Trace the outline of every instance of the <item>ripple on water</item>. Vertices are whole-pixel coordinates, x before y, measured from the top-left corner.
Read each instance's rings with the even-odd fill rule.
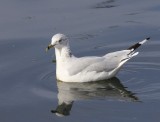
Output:
[[[30,90],[32,94],[36,94],[34,95],[41,97],[41,98],[50,99],[54,99],[52,98],[56,99],[57,97],[57,92],[56,88],[57,90],[55,83],[54,84],[55,75],[54,71],[47,71],[49,72],[44,72],[41,74],[40,75],[37,81],[36,83],[35,81],[35,85],[31,87],[31,90]]]
[[[160,84],[158,75],[159,73],[160,67],[160,63],[148,62],[129,62],[125,67],[121,74],[126,75],[126,73],[128,78],[130,75],[134,75],[132,76],[131,76],[130,80],[129,80],[124,83],[129,84],[128,88],[133,88],[133,91],[139,95],[137,96],[141,99],[139,100],[145,101],[160,100]],[[127,69],[127,70],[124,69],[128,68]]]
[[[47,80],[52,79],[56,76],[53,76],[56,74],[52,71],[47,72],[43,73],[40,77],[40,80]]]
[[[112,8],[118,6],[114,4],[115,2],[115,0],[106,0],[108,1],[104,1],[96,4],[93,8],[97,9],[104,8]]]
[[[160,63],[148,62],[131,62],[127,64],[131,64],[126,66],[129,68],[132,68],[132,71],[136,71],[137,69],[142,70],[146,69],[149,70],[160,70]]]
[[[54,99],[52,98],[57,99],[57,93],[52,91],[52,90],[41,88],[33,88],[32,87],[31,92],[37,96],[44,98],[50,99],[52,100]]]

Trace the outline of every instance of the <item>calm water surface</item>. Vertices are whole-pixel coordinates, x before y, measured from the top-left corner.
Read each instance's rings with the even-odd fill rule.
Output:
[[[70,0],[66,2],[65,0],[57,1],[52,0],[42,1],[9,1],[3,1],[0,7],[1,18],[0,23],[1,27],[0,40],[0,112],[0,121],[5,122],[54,122],[52,121],[61,122],[84,122],[88,121],[97,122],[103,121],[120,122],[152,122],[156,122],[160,121],[159,112],[160,114],[160,84],[159,80],[160,68],[160,27],[159,23],[160,19],[160,2],[156,1],[142,0],[141,2],[137,0],[133,1],[115,0],[102,1],[96,0],[84,0],[77,2]],[[151,40],[144,45],[138,50],[140,54],[128,62],[119,73],[116,78],[104,81],[91,83],[65,83],[57,81],[55,76],[54,49],[45,54],[45,48],[50,42],[52,35],[59,32],[69,35],[70,41],[73,54],[79,57],[87,55],[103,55],[109,52],[125,49],[131,45],[147,37],[151,37]]]

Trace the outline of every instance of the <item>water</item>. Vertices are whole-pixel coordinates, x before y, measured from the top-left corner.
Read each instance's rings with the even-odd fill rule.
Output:
[[[159,37],[160,28],[159,24],[160,18],[159,14],[160,8],[160,2],[155,0],[151,1],[137,0],[133,1],[115,0],[104,1],[98,0],[91,1],[87,0],[81,1],[76,1],[70,0],[66,2],[65,0],[55,1],[17,1],[5,0],[0,6],[0,10],[1,18],[0,23],[1,27],[0,40],[0,112],[0,121],[5,122],[42,122],[61,121],[74,122],[91,121],[96,122],[101,121],[122,122],[126,122],[130,121],[135,122],[139,121],[144,122],[156,122],[160,120],[159,114],[160,112],[160,85],[159,81],[160,67],[160,60]],[[94,55],[104,55],[105,53],[124,49],[137,42],[147,37],[151,37],[151,40],[138,50],[140,54],[128,62],[115,78],[105,82],[100,82],[79,84],[57,82],[55,75],[55,63],[51,61],[55,59],[53,49],[45,54],[45,48],[50,42],[52,35],[59,32],[69,35],[70,41],[73,54],[77,56]],[[58,110],[60,114],[65,113],[66,117],[60,117],[56,115]]]

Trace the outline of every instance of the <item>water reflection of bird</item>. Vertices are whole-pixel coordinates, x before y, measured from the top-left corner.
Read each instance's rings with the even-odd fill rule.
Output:
[[[56,109],[57,110],[53,110],[50,112],[54,113],[59,116],[65,116],[70,115],[70,112],[74,101],[80,100],[91,99],[111,99],[115,100],[134,101],[138,101],[138,99],[135,95],[135,94],[130,91],[126,90],[126,87],[124,87],[118,78],[114,77],[114,78],[103,81],[94,82],[82,83],[69,83],[65,82],[57,81],[58,91],[58,105]]]

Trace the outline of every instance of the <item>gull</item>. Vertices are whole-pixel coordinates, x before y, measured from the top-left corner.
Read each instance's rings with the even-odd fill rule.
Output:
[[[139,52],[135,52],[136,49],[150,39],[151,38],[147,38],[135,44],[124,50],[113,52],[106,54],[103,56],[91,56],[79,57],[75,57],[72,53],[70,49],[69,42],[69,40],[67,36],[63,34],[57,33],[59,34],[56,34],[52,37],[51,42],[46,49],[46,51],[53,47],[55,48],[56,64],[56,76],[58,80],[65,82],[85,82],[98,81],[102,80],[109,79],[116,76],[116,75],[125,63],[133,57],[137,55],[138,55]]]

